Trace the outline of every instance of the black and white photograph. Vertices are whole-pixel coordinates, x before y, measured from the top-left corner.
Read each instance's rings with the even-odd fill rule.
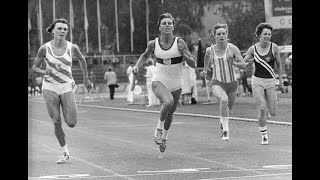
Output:
[[[32,180],[52,179],[83,180],[229,180],[290,180],[294,178],[292,144],[293,97],[292,28],[292,0],[28,0],[28,43],[27,100],[27,179]]]

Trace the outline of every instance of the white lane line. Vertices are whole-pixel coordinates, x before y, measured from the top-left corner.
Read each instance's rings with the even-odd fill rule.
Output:
[[[178,173],[185,172],[198,172],[200,170],[207,170],[211,168],[188,168],[186,169],[173,169],[169,170],[157,171],[137,171],[137,173],[169,173],[167,172],[171,173],[175,173],[174,172]]]
[[[292,165],[269,165],[267,166],[261,166],[264,168],[281,169],[287,169],[292,167]]]
[[[292,175],[292,173],[282,173],[280,174],[267,174],[261,175],[247,176],[231,177],[216,178],[204,179],[197,179],[200,180],[213,180],[228,179],[246,179],[251,178],[264,177],[268,177],[279,176],[283,176]]]
[[[140,109],[135,109],[125,108],[113,107],[103,106],[91,105],[77,104],[77,106],[95,108],[107,109],[116,110],[130,111],[137,112],[156,113],[160,114],[159,113],[159,111],[146,110]],[[220,117],[221,116],[217,116],[200,114],[182,113],[176,112],[173,114],[177,115],[186,116],[201,117],[210,118],[214,118],[219,119]],[[229,117],[230,120],[242,121],[253,122],[258,122],[258,120],[256,119],[245,118],[233,117]],[[292,123],[290,122],[275,121],[267,120],[267,123],[270,124],[283,125],[292,126]],[[45,103],[42,101],[28,100],[28,101],[33,102],[38,102]]]

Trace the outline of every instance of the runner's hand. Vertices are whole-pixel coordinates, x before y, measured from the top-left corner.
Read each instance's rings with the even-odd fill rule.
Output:
[[[202,77],[208,74],[207,73],[206,71],[202,71],[201,73],[200,71],[200,76]]]
[[[138,73],[139,69],[137,66],[134,66],[132,70],[132,73],[136,75]]]
[[[89,91],[92,87],[92,85],[90,81],[88,80],[90,79],[85,78],[84,81],[84,85]]]

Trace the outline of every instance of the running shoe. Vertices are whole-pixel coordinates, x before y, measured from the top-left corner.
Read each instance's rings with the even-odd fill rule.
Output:
[[[55,163],[59,164],[62,164],[66,162],[69,158],[69,154],[68,154],[65,152],[63,152],[63,155],[58,157],[61,158]]]
[[[223,131],[221,136],[223,141],[228,141],[229,139],[229,132],[227,131]]]
[[[261,145],[267,145],[268,143],[268,138],[267,134],[263,135],[262,134],[262,138]]]
[[[154,140],[157,145],[163,144],[162,143],[162,129],[157,128],[156,131]]]
[[[159,147],[161,153],[162,152],[163,153],[165,151],[166,147],[166,142],[167,140],[166,139],[162,139],[162,142]]]

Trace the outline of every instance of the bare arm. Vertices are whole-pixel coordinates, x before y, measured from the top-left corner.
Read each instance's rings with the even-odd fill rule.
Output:
[[[231,58],[228,58],[229,62],[232,62],[230,63],[238,68],[243,69],[247,68],[246,67],[246,65],[240,51],[238,47],[234,45],[231,45],[230,48],[231,52],[232,50]]]
[[[84,84],[87,88],[91,88],[91,84],[89,80],[87,68],[87,64],[85,58],[81,52],[80,51],[79,47],[75,44],[73,44],[72,47],[72,52],[73,52],[72,54],[79,59],[81,70],[82,68],[83,76],[84,81],[83,79]]]
[[[179,40],[178,38],[178,47],[181,54],[182,54],[183,58],[190,67],[195,68],[196,66],[196,58],[192,55],[188,49],[188,48],[184,40],[180,38]]]
[[[138,60],[134,67],[133,68],[133,72],[136,72],[134,73],[138,72],[138,68],[145,62],[147,61],[147,60],[151,55],[154,51],[155,45],[154,47],[155,41],[156,40],[152,40],[148,42],[147,47],[145,51],[145,52],[142,53],[138,59]]]
[[[50,73],[52,71],[48,70],[43,70],[40,68],[41,64],[45,61],[44,60],[46,53],[46,49],[45,45],[42,45],[39,49],[37,55],[35,59],[32,67],[32,71],[33,73],[45,75]]]
[[[279,72],[278,74],[279,76],[279,85],[283,90],[282,72],[283,74],[282,69],[281,61],[280,54],[280,53],[277,45],[273,43],[275,45],[271,47],[273,47],[273,49],[274,55],[276,59],[276,64],[278,68]]]
[[[205,55],[204,60],[204,68],[202,72],[200,74],[201,76],[205,76],[207,73],[208,68],[211,63],[210,58],[210,52],[211,54],[210,49],[210,47],[208,47],[207,46]]]
[[[246,67],[247,67],[254,62],[253,60],[254,54],[254,50],[252,45],[247,51],[245,57],[244,56],[244,61],[246,65]]]

